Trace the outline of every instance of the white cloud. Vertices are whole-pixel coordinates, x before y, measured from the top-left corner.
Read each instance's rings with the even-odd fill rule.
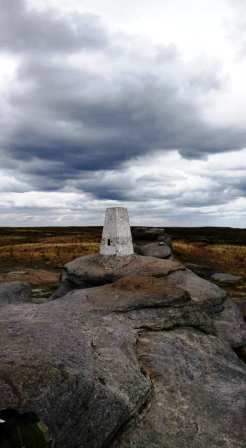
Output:
[[[42,15],[14,14],[15,30],[6,25],[1,43],[0,104],[1,143],[0,158],[0,217],[2,225],[80,225],[102,223],[103,209],[109,205],[128,205],[133,224],[158,225],[226,225],[245,226],[246,158],[245,142],[246,114],[246,60],[242,57],[245,40],[244,24],[245,1],[213,0],[170,0],[136,1],[90,0],[29,0],[29,6],[42,10]],[[5,0],[0,0],[8,18],[8,5],[21,5],[21,0],[10,0],[6,8]],[[31,39],[34,25],[44,34]],[[52,14],[46,15],[46,7],[54,7]],[[242,58],[237,58],[240,50]]]
[[[113,171],[96,173],[92,176],[91,183],[95,182],[97,190],[111,187],[113,191],[119,190],[126,197],[121,200],[95,199],[92,194],[79,192],[70,185],[71,191],[53,192],[44,192],[2,193],[0,199],[0,211],[4,224],[5,220],[17,225],[50,225],[73,225],[102,224],[104,210],[107,206],[120,205],[128,205],[132,224],[139,225],[156,225],[160,226],[177,225],[202,225],[206,224],[227,226],[232,225],[241,227],[245,225],[246,204],[245,193],[246,185],[242,183],[246,177],[246,149],[238,152],[210,156],[207,160],[183,160],[178,153],[171,152],[166,154],[156,153],[151,156],[139,157],[137,160],[125,163],[117,173]]]

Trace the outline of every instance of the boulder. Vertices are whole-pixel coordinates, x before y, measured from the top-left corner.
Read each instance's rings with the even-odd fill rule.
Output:
[[[11,408],[21,412],[34,412],[47,426],[58,448],[148,448],[203,448],[211,446],[223,448],[244,448],[246,430],[244,425],[246,400],[244,392],[246,387],[246,366],[240,358],[238,350],[243,349],[244,331],[243,323],[232,303],[226,300],[226,291],[199,277],[176,261],[136,255],[125,257],[105,257],[98,254],[79,258],[66,265],[63,275],[63,297],[39,305],[31,303],[6,304],[0,310],[0,343],[1,351],[0,374],[0,409]]]
[[[120,279],[114,283],[87,289],[75,289],[60,300],[69,300],[73,304],[76,300],[82,308],[92,312],[111,313],[117,314],[120,320],[122,315],[129,323],[134,328],[138,330],[145,329],[157,331],[158,330],[169,330],[181,326],[197,328],[209,334],[215,334],[213,319],[215,313],[214,304],[210,306],[193,302],[189,294],[180,288],[168,284],[168,280],[166,277],[160,278],[135,276],[131,276]]]
[[[86,305],[87,309],[95,311],[101,311],[118,312],[122,313],[134,310],[156,308],[160,309],[166,307],[178,307],[191,302],[191,299],[188,293],[181,289],[174,286],[170,286],[165,278],[160,278],[136,276],[124,277],[113,283],[104,285],[100,287],[96,287],[87,289],[76,289],[66,295],[64,299],[72,301],[76,299],[80,300]]]
[[[1,352],[0,375],[0,409],[12,408],[21,412],[32,411],[47,425],[58,448],[85,448],[128,447],[145,448],[174,447],[204,448],[210,446],[225,448],[243,448],[245,437],[244,412],[245,406],[246,366],[219,336],[213,336],[216,330],[213,323],[219,308],[213,302],[193,300],[186,290],[169,283],[169,276],[176,274],[171,269],[171,274],[159,277],[132,275],[119,279],[114,283],[83,289],[75,289],[62,298],[41,305],[31,304],[11,305],[2,307],[0,318],[0,340]]]
[[[107,446],[114,435],[144,404],[148,397],[151,389],[151,383],[141,371],[136,354],[136,332],[127,325],[115,318],[87,312],[81,301],[60,300],[39,305],[4,306],[0,318],[0,339],[1,353],[0,376],[0,409],[11,408],[21,412],[32,411],[46,424],[58,448],[91,448]]]
[[[147,243],[149,244],[142,245],[137,247],[136,252],[141,255],[147,256],[160,258],[163,259],[169,258],[172,254],[172,252],[170,246],[168,245],[163,241],[158,241],[160,242]]]
[[[173,260],[162,260],[157,258],[134,255],[126,257],[105,257],[101,255],[93,255],[78,258],[66,265],[63,273],[62,280],[75,288],[82,287],[87,288],[93,286],[111,283],[122,277],[135,276],[135,275],[148,277],[167,278],[170,286],[178,287],[188,292],[193,300],[198,301],[212,301],[216,304],[221,303],[225,300],[226,295],[225,291],[216,285],[201,278],[185,268],[181,263]]]
[[[201,278],[192,272],[186,269],[187,270],[178,270],[175,272],[171,272],[168,276],[168,281],[170,285],[174,285],[183,289],[189,293],[193,301],[200,302],[205,302],[207,301],[212,303],[215,305],[221,304],[225,300],[226,296],[226,292],[221,288],[206,280]]]
[[[229,342],[232,348],[237,348],[241,347],[246,344],[246,324],[243,318],[243,316],[237,304],[233,303],[230,299],[227,299],[223,305],[224,308],[222,312],[215,315],[215,324],[216,332],[220,338],[224,340]]]
[[[226,273],[216,273],[211,276],[212,277],[210,278],[216,282],[226,285],[233,285],[238,283],[241,281],[242,277]]]
[[[163,277],[174,271],[186,269],[181,263],[171,260],[162,260],[152,257],[144,257],[135,254],[133,255],[121,257],[122,256],[105,256],[98,254],[78,258],[71,262],[65,265],[64,271],[62,275],[62,280],[67,281],[76,286],[83,287],[102,285],[107,283],[111,283],[122,277],[133,275],[141,275],[148,276]]]
[[[151,332],[141,335],[138,341],[137,348],[138,358],[143,370],[152,383],[152,394],[147,406],[131,421],[120,435],[114,441],[111,448],[161,448],[206,448],[210,447],[231,448],[244,448],[246,438],[245,415],[245,381],[246,367],[228,347],[216,337],[204,335],[198,331],[190,329],[178,329],[168,332]]]
[[[31,301],[31,287],[28,283],[20,282],[2,282],[4,283],[0,283],[0,306],[8,304],[18,304]]]

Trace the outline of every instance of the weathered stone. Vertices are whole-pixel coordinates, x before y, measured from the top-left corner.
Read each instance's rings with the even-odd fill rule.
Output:
[[[171,260],[162,260],[157,258],[135,255],[127,257],[104,257],[100,255],[93,255],[91,256],[81,257],[66,265],[63,274],[63,282],[67,282],[75,287],[87,288],[93,286],[112,283],[121,277],[138,275],[147,277],[168,278],[168,285],[180,288],[188,292],[194,301],[204,302],[208,301],[216,305],[221,303],[225,300],[226,292],[218,286],[199,277],[187,269],[177,261]]]
[[[172,254],[171,247],[164,242],[160,241],[161,242],[155,242],[143,245],[137,247],[137,253],[141,255],[155,257],[163,259],[169,258]]]
[[[124,257],[110,256],[105,256],[96,254],[78,258],[66,265],[63,273],[62,280],[67,280],[77,286],[86,287],[100,285],[113,282],[122,277],[132,275],[143,275],[148,276],[163,277],[174,271],[186,269],[179,262],[171,260],[162,260],[152,257],[143,257],[139,255],[133,255]]]
[[[243,327],[236,310],[229,301],[225,302],[226,294],[222,289],[200,278],[177,262],[135,255],[127,257],[105,257],[99,255],[80,258],[67,265],[63,278],[68,285],[75,288],[63,297],[41,305],[25,304],[2,306],[0,316],[0,409],[11,407],[22,412],[33,411],[46,423],[59,448],[161,448],[205,448],[209,447],[232,448],[244,448],[245,432],[245,411],[246,367],[241,359]],[[232,350],[229,344],[236,349],[237,356]],[[84,289],[78,289],[81,284]]]
[[[115,439],[112,448],[161,448],[206,448],[210,447],[231,448],[244,448],[246,437],[245,414],[246,398],[245,394],[246,380],[246,367],[232,351],[228,350],[228,346],[216,337],[204,335],[194,330],[183,329],[167,332],[146,332],[139,339],[137,347],[138,358],[144,372],[152,380],[152,394],[147,407],[125,428],[124,432]]]
[[[227,285],[231,285],[239,283],[241,281],[242,277],[226,273],[216,273],[211,276],[211,279],[219,283]]]
[[[216,314],[214,323],[215,323],[216,332],[220,338],[224,340],[229,342],[232,348],[237,348],[246,345],[246,323],[245,323],[241,312],[238,306],[229,299],[228,299],[223,303],[224,310],[220,313]]]
[[[166,277],[160,278],[132,276],[122,278],[114,283],[87,289],[76,289],[66,295],[62,300],[78,301],[81,311],[81,307],[92,312],[113,313],[123,314],[131,326],[138,329],[169,330],[180,326],[198,328],[208,334],[215,334],[213,319],[218,310],[213,304],[199,304],[192,302],[188,293],[180,288],[174,286],[170,286]],[[221,311],[223,307],[221,304]]]
[[[150,382],[141,372],[135,352],[136,342],[136,332],[115,317],[103,316],[99,319],[96,314],[83,312],[83,301],[61,299],[41,305],[4,306],[0,318],[0,342],[1,352],[0,375],[0,409],[11,407],[23,411],[33,411],[46,423],[58,447],[63,448],[96,448],[107,446],[113,436],[132,415],[140,409],[148,397],[150,390]]]
[[[131,276],[120,279],[114,283],[88,289],[76,289],[66,295],[64,299],[72,301],[79,299],[86,306],[88,310],[114,312],[122,313],[137,310],[147,309],[148,311],[153,308],[159,311],[163,308],[170,307],[179,307],[185,304],[190,303],[191,299],[188,293],[179,288],[167,284],[166,278],[160,278],[135,276]]]
[[[168,281],[170,285],[174,285],[183,289],[189,293],[193,301],[198,302],[206,302],[206,301],[214,303],[214,305],[222,303],[226,297],[226,293],[224,290],[210,282],[197,276],[197,275],[192,272],[188,270],[178,270],[180,271],[173,272],[168,275]]]
[[[0,283],[0,305],[24,303],[25,302],[30,302],[31,298],[31,287],[28,283],[20,282],[3,282],[5,283]]]
[[[215,334],[216,332],[214,325],[214,310],[206,308],[201,304],[196,304],[191,302],[181,306],[157,307],[144,308],[136,310],[128,310],[125,317],[134,328],[138,330],[149,331],[168,331],[182,327],[188,327],[198,329],[206,334]]]

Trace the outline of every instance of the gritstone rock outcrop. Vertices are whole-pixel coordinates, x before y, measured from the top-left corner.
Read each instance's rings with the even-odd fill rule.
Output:
[[[134,255],[127,257],[106,257],[95,255],[80,258],[66,265],[63,274],[63,286],[68,292],[63,297],[40,305],[28,304],[15,304],[2,306],[0,317],[0,408],[12,407],[21,411],[32,410],[46,423],[58,448],[245,448],[246,433],[245,420],[246,398],[246,366],[231,347],[243,347],[245,339],[245,327],[240,315],[221,288],[199,277],[175,261]]]

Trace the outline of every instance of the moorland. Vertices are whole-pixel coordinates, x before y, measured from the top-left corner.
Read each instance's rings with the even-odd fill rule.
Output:
[[[101,238],[102,227],[95,227],[17,227],[0,228],[0,282],[7,281],[26,281],[32,284],[35,295],[47,296],[56,286],[59,280],[60,273],[64,264],[77,257],[98,252]],[[174,256],[189,266],[199,265],[212,272],[224,272],[241,276],[243,280],[238,284],[227,288],[230,295],[239,300],[246,299],[246,229],[239,229],[215,227],[166,227],[165,230],[172,240]],[[135,244],[142,244],[146,242],[155,240],[157,234],[163,232],[164,228],[140,227],[132,227],[133,240]]]

